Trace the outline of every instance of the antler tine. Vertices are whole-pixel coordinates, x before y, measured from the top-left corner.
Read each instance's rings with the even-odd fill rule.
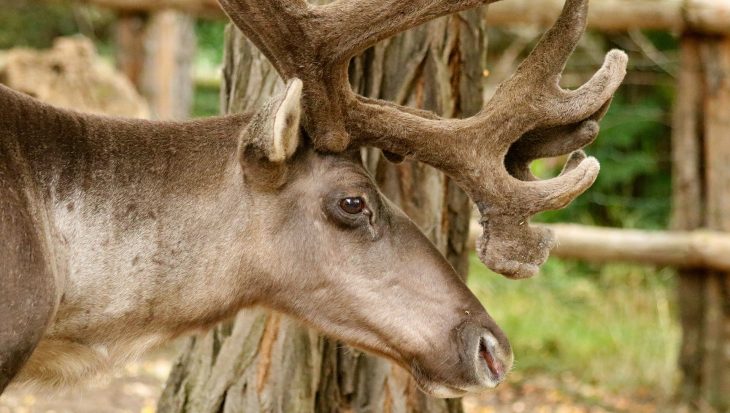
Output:
[[[548,78],[557,79],[564,69],[567,61],[572,54],[584,32],[587,24],[588,2],[584,0],[566,0],[560,17],[556,22],[542,37],[531,53],[519,66],[514,77],[527,77],[539,82]],[[530,79],[520,79],[520,82],[530,81]]]
[[[536,159],[561,156],[567,154],[573,153],[591,144],[597,136],[599,131],[599,122],[608,110],[612,99],[609,99],[599,111],[583,122],[528,132],[510,147],[505,160],[505,165],[510,174],[517,179],[528,181],[537,179],[530,173],[529,164]]]
[[[492,269],[512,278],[524,278],[534,274],[547,257],[555,241],[549,231],[529,227],[527,222],[532,215],[545,210],[562,208],[592,185],[600,169],[597,161],[579,150],[593,141],[598,134],[598,122],[606,112],[612,96],[625,76],[627,58],[623,52],[613,51],[608,54],[604,65],[586,84],[574,91],[563,90],[558,83],[565,64],[585,29],[588,0],[567,0],[561,16],[513,76],[501,85],[490,102],[473,118],[458,120],[443,120],[385,102],[350,98],[346,117],[347,129],[355,144],[375,146],[394,153],[411,156],[438,168],[452,176],[476,203],[481,213],[484,233],[478,244],[480,259]],[[560,176],[539,182],[529,171],[529,162],[540,157],[563,155],[573,153]]]

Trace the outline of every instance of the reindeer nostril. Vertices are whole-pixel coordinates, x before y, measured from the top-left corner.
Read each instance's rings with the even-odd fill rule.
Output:
[[[503,364],[494,357],[493,351],[488,344],[483,336],[480,340],[479,349],[479,353],[482,358],[486,363],[489,370],[493,377],[498,380],[502,378],[504,374],[504,369]]]

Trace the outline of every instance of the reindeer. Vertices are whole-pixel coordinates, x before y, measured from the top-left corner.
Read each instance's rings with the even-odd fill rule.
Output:
[[[183,333],[207,328],[246,307],[262,306],[291,315],[330,336],[389,359],[409,370],[424,391],[437,397],[453,397],[492,388],[503,380],[514,362],[508,339],[442,256],[405,214],[383,197],[356,155],[361,146],[379,147],[395,160],[408,157],[430,164],[453,177],[479,207],[484,232],[478,243],[479,257],[492,269],[514,279],[534,275],[554,244],[551,234],[526,224],[533,213],[563,207],[590,186],[599,172],[599,163],[580,150],[596,138],[599,122],[625,73],[627,55],[613,50],[593,78],[577,90],[563,90],[558,83],[565,63],[585,29],[588,0],[567,0],[561,16],[518,69],[476,116],[466,119],[440,119],[432,113],[355,95],[346,76],[349,61],[376,42],[437,17],[493,1],[485,0],[340,0],[318,7],[301,0],[221,0],[221,5],[236,26],[264,52],[287,83],[285,89],[256,112],[177,123],[103,117],[57,109],[0,86],[0,392],[10,381],[58,386],[74,383]],[[527,168],[533,159],[571,154],[561,176],[539,182]]]

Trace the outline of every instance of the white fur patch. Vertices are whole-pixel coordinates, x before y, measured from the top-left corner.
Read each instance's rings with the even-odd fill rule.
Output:
[[[170,335],[150,334],[143,337],[135,338],[110,344],[102,344],[86,345],[58,339],[42,340],[37,348],[14,382],[14,386],[33,388],[46,391],[52,391],[97,379],[102,375],[110,370],[121,368],[124,364],[137,359],[146,351],[170,339]]]

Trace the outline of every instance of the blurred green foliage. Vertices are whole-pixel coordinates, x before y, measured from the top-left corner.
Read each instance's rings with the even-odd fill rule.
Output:
[[[223,60],[223,53],[224,36],[226,24],[222,21],[198,20],[196,23],[196,31],[198,46],[198,59],[207,62],[215,64],[220,64]]]
[[[198,20],[196,23],[196,30],[198,45],[198,52],[196,66],[198,71],[217,74],[219,69],[222,64],[224,51],[224,36],[226,24],[220,21]],[[195,94],[195,100],[193,105],[192,116],[197,117],[220,115],[220,87],[214,84],[197,84]]]
[[[669,97],[659,92],[649,93],[638,98],[625,92],[621,92],[615,98],[610,111],[603,120],[599,137],[587,150],[590,155],[598,158],[602,166],[600,175],[592,188],[576,200],[566,209],[544,213],[540,219],[549,222],[574,222],[621,227],[666,228],[669,216],[671,191],[670,134],[666,110],[669,106]],[[556,174],[560,170],[551,170],[550,174]]]
[[[15,47],[47,48],[51,46],[54,38],[81,33],[91,38],[108,44],[110,33],[110,26],[113,20],[113,15],[96,9],[77,5],[68,1],[40,0],[0,0],[0,49]]]
[[[193,103],[192,114],[193,117],[204,117],[220,115],[220,90],[218,86],[202,85],[196,86],[195,95],[195,99]]]
[[[671,107],[675,89],[675,79],[667,70],[647,60],[641,51],[632,50],[629,44],[613,44],[608,37],[606,49],[617,46],[628,50],[631,64],[628,80],[617,93],[610,109],[601,124],[601,131],[597,140],[586,151],[601,162],[601,172],[595,184],[566,209],[544,213],[537,219],[548,222],[574,222],[607,226],[658,229],[667,227],[670,213],[671,183]],[[673,37],[663,33],[644,33],[645,38],[660,55],[669,59],[676,59],[677,42]],[[543,162],[536,162],[534,167],[539,175],[554,175],[559,173],[558,165],[547,165]],[[646,83],[632,84],[631,78],[649,79]]]

